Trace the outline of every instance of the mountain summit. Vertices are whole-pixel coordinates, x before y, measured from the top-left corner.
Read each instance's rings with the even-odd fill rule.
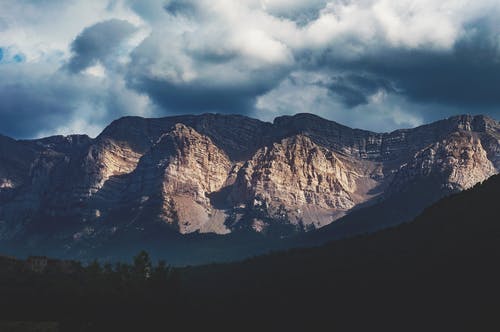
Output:
[[[107,241],[127,238],[133,233],[144,234],[159,229],[171,234],[207,233],[226,234],[246,232],[284,236],[325,226],[357,209],[409,193],[415,199],[405,202],[418,212],[429,203],[420,196],[428,196],[437,199],[449,193],[466,189],[500,171],[500,123],[485,116],[457,116],[412,129],[403,129],[388,133],[376,133],[347,127],[310,114],[277,117],[272,124],[238,115],[204,114],[151,119],[127,117],[113,121],[95,140],[84,135],[57,136],[34,140],[16,140],[0,135],[0,241],[6,243],[26,242],[28,247],[50,246],[55,238],[60,247],[66,249],[98,246]]]

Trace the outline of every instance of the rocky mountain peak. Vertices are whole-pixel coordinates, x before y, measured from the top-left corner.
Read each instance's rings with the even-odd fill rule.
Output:
[[[323,131],[340,132],[351,134],[354,130],[331,120],[327,120],[316,115],[308,113],[299,113],[292,116],[281,116],[274,119],[273,124],[287,135],[290,135],[303,133]]]
[[[200,143],[213,144],[210,139],[198,133],[196,130],[181,123],[178,123],[172,126],[171,130],[161,135],[158,139],[156,143],[152,146],[152,150],[159,149],[161,146],[161,152],[165,156],[169,156],[176,153],[183,154],[190,148],[190,145]]]
[[[388,133],[376,133],[347,127],[311,114],[278,117],[271,123],[236,115],[202,114],[149,119],[137,117],[124,117],[113,122],[95,139],[79,135],[51,137],[37,140],[19,141],[0,136],[0,221],[0,237],[16,238],[30,226],[43,229],[45,223],[70,223],[64,234],[58,234],[59,238],[81,239],[83,234],[112,234],[116,231],[132,232],[162,225],[181,234],[203,232],[223,234],[248,229],[265,233],[277,226],[288,225],[295,231],[322,227],[361,206],[379,201],[421,185],[415,192],[420,193],[430,188],[425,186],[437,184],[437,197],[469,187],[500,170],[500,125],[494,120],[484,116],[461,115],[411,129],[403,129]],[[416,206],[414,212],[424,207]]]
[[[486,132],[487,128],[487,124],[491,124],[495,122],[494,120],[486,116],[482,115],[461,115],[452,117],[448,119],[456,125],[457,129],[467,131]]]
[[[142,188],[141,197],[161,196],[160,219],[175,226],[181,233],[190,233],[196,231],[212,231],[218,233],[225,233],[226,229],[224,225],[224,212],[215,210],[211,203],[209,195],[223,187],[232,166],[231,162],[225,152],[216,146],[210,138],[199,133],[194,129],[181,123],[174,124],[170,131],[162,135],[158,141],[141,160],[131,181],[139,188],[143,182],[151,185]]]

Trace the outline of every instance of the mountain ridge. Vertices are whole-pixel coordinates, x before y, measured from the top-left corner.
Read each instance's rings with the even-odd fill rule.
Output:
[[[309,113],[277,117],[272,124],[240,115],[202,114],[159,118],[124,117],[111,122],[96,139],[83,135],[55,136],[34,140],[15,140],[0,137],[0,149],[4,152],[0,161],[0,241],[26,240],[32,246],[57,238],[59,247],[83,252],[124,234],[133,233],[140,234],[160,226],[163,232],[228,234],[242,232],[253,232],[267,236],[272,234],[281,238],[323,227],[363,206],[390,200],[407,192],[407,201],[397,203],[412,212],[392,220],[394,224],[410,219],[432,201],[453,192],[468,188],[498,172],[500,168],[500,124],[487,116],[460,115],[414,128],[380,133],[351,128]],[[433,193],[427,201],[419,198],[423,190]]]

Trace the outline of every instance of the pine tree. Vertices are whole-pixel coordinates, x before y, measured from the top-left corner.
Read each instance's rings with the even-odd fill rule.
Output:
[[[152,265],[151,260],[149,255],[146,251],[142,250],[143,251],[140,251],[138,255],[134,257],[133,270],[134,277],[138,280],[146,280],[150,278],[151,277],[152,269]]]

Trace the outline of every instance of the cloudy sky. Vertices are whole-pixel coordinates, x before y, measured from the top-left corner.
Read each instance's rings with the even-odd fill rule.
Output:
[[[382,131],[414,126],[460,113],[485,114],[500,118],[500,1],[494,0],[172,0],[0,0],[0,133],[19,138],[30,138],[55,134],[86,133],[94,137],[113,119],[126,115],[136,115],[152,117],[210,112],[242,114],[268,121],[279,115],[309,112],[354,127]]]

